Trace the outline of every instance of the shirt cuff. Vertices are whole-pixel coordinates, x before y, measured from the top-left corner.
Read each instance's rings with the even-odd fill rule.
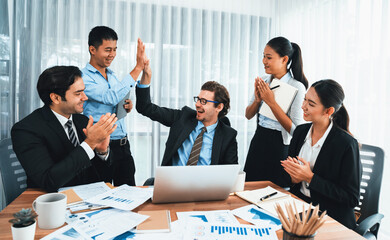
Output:
[[[85,151],[87,154],[90,160],[93,158],[94,158],[95,154],[91,147],[85,142],[82,142],[80,145]]]
[[[110,151],[109,149],[108,152],[108,153],[104,155],[103,155],[96,153],[96,154],[101,160],[106,161],[107,161]]]
[[[292,122],[291,128],[289,134],[292,136],[296,128],[295,124]]]
[[[127,74],[122,81],[127,82],[131,83],[130,84],[130,88],[134,87],[136,85],[136,81],[134,80],[130,74]]]
[[[149,83],[148,85],[140,84],[140,81],[137,81],[137,87],[140,88],[146,88],[150,87]]]

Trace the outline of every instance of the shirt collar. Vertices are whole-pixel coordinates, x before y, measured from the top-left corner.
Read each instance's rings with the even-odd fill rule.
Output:
[[[292,77],[291,73],[290,72],[289,70],[281,79],[273,78],[279,80],[282,82],[283,82],[287,83]]]
[[[322,147],[322,146],[326,139],[330,131],[333,126],[333,122],[332,120],[327,129],[323,135],[317,142],[313,147]],[[313,125],[312,124],[307,134],[305,139],[305,143],[309,143],[311,146],[312,141],[311,134]]]
[[[100,72],[88,62],[86,66],[87,69],[92,72]],[[107,73],[113,74],[113,71],[109,68],[107,67],[106,69]]]
[[[72,120],[73,122],[72,118],[72,114],[69,119],[68,119],[60,114],[51,109],[51,110],[54,114],[62,126],[64,127],[65,125],[68,121],[68,120]]]
[[[216,123],[211,125],[207,127],[206,126],[207,132],[208,133],[212,133],[210,132],[214,131],[218,124],[218,120]],[[196,129],[197,131],[201,130],[202,127],[203,129],[204,125],[201,121],[198,121],[198,126],[197,124]]]

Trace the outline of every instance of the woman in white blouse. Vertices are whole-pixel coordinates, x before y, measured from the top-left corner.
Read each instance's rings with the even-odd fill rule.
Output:
[[[303,72],[301,52],[300,47],[296,44],[283,37],[277,37],[270,40],[264,48],[263,61],[265,72],[270,75],[264,79],[256,77],[254,87],[255,85],[254,95],[250,103],[246,109],[246,118],[251,119],[257,114],[258,123],[256,132],[251,142],[244,169],[246,173],[246,181],[252,181],[269,180],[281,185],[286,185],[280,176],[284,172],[280,165],[280,160],[286,159],[288,151],[288,146],[296,126],[303,123],[302,112],[301,105],[303,101],[304,95],[308,86],[308,82]],[[274,94],[269,85],[273,79],[277,79],[299,89],[287,114],[284,112],[275,100]],[[277,121],[269,118],[258,113],[261,107],[265,104],[269,106]]]
[[[289,157],[280,163],[291,178],[291,192],[307,202],[311,202],[315,205],[319,204],[321,210],[326,210],[330,216],[353,230],[356,226],[354,209],[359,202],[359,194],[362,171],[359,154],[359,148],[358,143],[354,137],[349,133],[349,116],[343,104],[344,94],[342,87],[333,80],[322,80],[313,84],[307,92],[302,106],[304,119],[313,123],[304,124],[297,127],[294,133],[289,149]]]

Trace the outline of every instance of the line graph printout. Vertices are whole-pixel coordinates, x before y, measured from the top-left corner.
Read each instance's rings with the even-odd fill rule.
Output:
[[[254,240],[260,239],[261,240],[278,240],[275,230],[270,227],[258,227],[251,225],[226,225],[204,224],[187,224],[183,240],[191,240],[195,239],[200,240],[245,240],[249,239]]]
[[[86,200],[86,202],[112,207],[123,210],[131,210],[137,207],[145,202],[152,197],[153,193],[153,189],[149,188],[143,188],[131,187],[125,184],[119,187],[115,188],[91,198]]]
[[[277,217],[262,209],[253,204],[252,205],[248,205],[243,207],[232,210],[233,214],[257,226],[269,226],[277,230],[281,229],[281,221]]]

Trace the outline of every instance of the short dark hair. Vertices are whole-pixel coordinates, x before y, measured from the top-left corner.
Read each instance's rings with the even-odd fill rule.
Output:
[[[103,42],[103,40],[118,40],[118,37],[115,31],[112,29],[108,27],[104,26],[95,26],[90,32],[88,38],[88,42],[89,46],[93,46],[97,49]]]
[[[218,103],[214,103],[215,107],[217,107],[219,103],[223,103],[224,106],[222,110],[219,112],[218,117],[219,118],[226,116],[230,108],[230,98],[228,90],[222,85],[215,81],[208,81],[202,85],[201,90],[205,90],[207,91],[214,92],[214,101],[220,102]]]
[[[53,93],[58,94],[62,100],[66,101],[65,94],[69,87],[74,83],[75,79],[79,77],[81,78],[82,74],[79,68],[74,66],[55,66],[45,70],[39,77],[37,85],[37,90],[39,95],[41,99],[45,105],[51,105],[52,101],[49,94]]]

